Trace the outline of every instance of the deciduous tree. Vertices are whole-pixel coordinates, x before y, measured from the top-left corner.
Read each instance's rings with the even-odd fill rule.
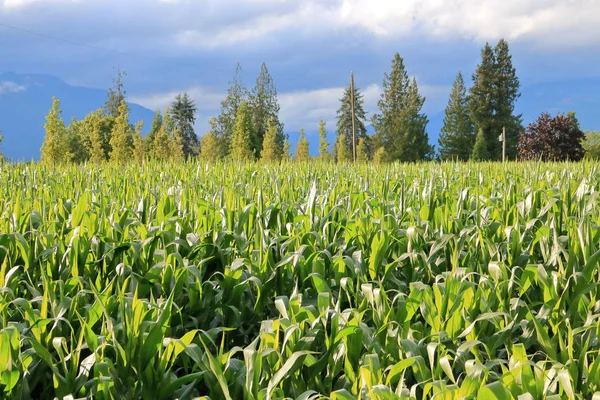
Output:
[[[529,125],[525,133],[521,135],[519,145],[519,159],[526,160],[561,161],[569,160],[572,161],[579,161],[584,157],[585,153],[582,143],[585,137],[579,126],[579,123],[574,113],[560,114],[553,118],[547,113],[543,113],[537,120]]]

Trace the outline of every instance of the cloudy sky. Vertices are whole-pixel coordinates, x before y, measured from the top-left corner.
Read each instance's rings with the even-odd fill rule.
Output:
[[[431,114],[443,111],[453,79],[459,70],[469,77],[478,62],[479,50],[486,41],[494,42],[503,37],[509,40],[520,79],[523,86],[572,78],[596,78],[600,76],[600,0],[203,0],[0,0],[0,71],[52,74],[72,84],[100,88],[108,87],[117,66],[127,71],[126,88],[130,99],[152,109],[165,107],[177,92],[188,91],[199,105],[199,127],[204,128],[208,117],[216,114],[237,63],[242,63],[245,84],[251,87],[262,62],[266,62],[275,80],[282,109],[282,118],[289,130],[305,127],[312,132],[321,118],[333,122],[342,88],[348,84],[351,71],[355,72],[357,85],[363,89],[368,113],[375,112],[384,71],[388,70],[394,53],[399,52],[404,57],[409,73],[417,78],[422,92],[428,98],[424,109]],[[71,42],[87,44],[89,48]]]

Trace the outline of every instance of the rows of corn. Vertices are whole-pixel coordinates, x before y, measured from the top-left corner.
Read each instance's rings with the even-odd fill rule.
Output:
[[[208,165],[199,162],[184,165],[106,166],[48,168],[37,164],[0,165],[0,398],[193,399],[426,399],[600,399],[600,208],[598,204],[600,169],[596,164],[434,164],[373,166],[295,165],[267,166],[226,164]]]

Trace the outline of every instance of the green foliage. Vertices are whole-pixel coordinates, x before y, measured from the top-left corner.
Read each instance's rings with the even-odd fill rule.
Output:
[[[301,164],[240,165],[191,161],[187,163],[163,162],[87,165],[4,164],[0,176],[0,289],[0,397],[12,399],[46,398],[143,399],[499,399],[593,399],[600,390],[600,344],[597,339],[600,316],[596,310],[600,292],[599,166],[595,163],[473,163],[357,165]]]
[[[291,150],[291,146],[287,137],[284,140],[283,150],[282,161],[288,162],[292,160]]]
[[[252,139],[254,135],[254,131],[252,123],[252,117],[248,103],[244,100],[238,109],[235,123],[235,127],[231,143],[231,150],[230,152],[233,160],[240,161],[250,161],[255,159],[252,149]]]
[[[147,150],[150,151],[152,147],[153,142],[163,124],[163,118],[160,110],[156,110],[152,123],[151,128],[146,138]]]
[[[327,139],[326,122],[321,120],[319,123],[319,139],[320,137],[319,146],[319,158],[321,161],[328,162],[331,160],[331,156],[329,150],[330,145]]]
[[[389,157],[384,147],[379,147],[375,152],[373,158],[373,163],[377,165],[380,165],[389,162]]]
[[[172,121],[174,131],[177,136],[178,140],[182,147],[184,155],[186,159],[190,157],[198,155],[200,146],[199,141],[194,129],[194,126],[196,119],[195,115],[197,111],[197,108],[193,100],[189,98],[187,92],[176,96],[170,107],[169,115]]]
[[[356,161],[361,163],[365,163],[369,162],[370,157],[369,156],[369,151],[367,143],[367,138],[364,137],[359,140],[356,151],[357,152],[356,157]]]
[[[484,161],[490,159],[490,155],[488,149],[489,147],[487,143],[485,133],[484,135],[483,129],[480,129],[476,137],[476,139],[471,156],[472,159],[476,161]]]
[[[278,139],[278,122],[273,118],[269,120],[268,129],[264,137],[263,146],[260,160],[267,163],[280,161],[282,157],[283,149],[281,144]]]
[[[347,140],[344,134],[339,135],[335,144],[335,159],[338,164],[348,163],[353,161],[353,156],[348,148],[347,144]]]
[[[582,145],[585,151],[585,156],[587,159],[600,160],[600,132],[596,131],[585,132],[585,138],[582,143]]]
[[[222,158],[225,152],[222,147],[224,146],[217,137],[215,133],[217,124],[216,118],[209,118],[209,125],[211,128],[204,136],[201,141],[201,157],[206,160],[214,161],[218,160]]]
[[[448,104],[445,110],[444,122],[439,139],[440,149],[440,158],[443,160],[458,160],[465,161],[470,158],[475,142],[475,136],[473,124],[469,116],[468,101],[465,84],[461,73],[459,73],[454,83]]]
[[[426,129],[428,121],[426,115],[421,112],[425,99],[419,93],[416,79],[410,80],[404,65],[404,60],[397,53],[392,63],[392,69],[390,74],[386,73],[384,78],[381,99],[378,103],[380,113],[373,116],[372,122],[376,131],[375,140],[375,147],[385,147],[390,159],[407,162],[430,159],[433,154],[433,147],[429,144]]]
[[[518,152],[517,148],[520,134],[523,129],[521,115],[514,115],[515,104],[520,95],[520,83],[512,63],[512,59],[507,42],[501,39],[494,49],[487,42],[481,53],[481,60],[473,77],[473,84],[469,92],[469,107],[471,118],[474,124],[476,131],[483,130],[487,143],[490,160],[502,160],[502,143],[497,140],[498,136],[502,133],[502,129],[506,128],[507,141],[506,148],[506,154],[509,159],[515,159]]]
[[[119,164],[125,164],[131,162],[133,153],[132,154],[133,138],[131,128],[128,118],[128,107],[125,101],[123,99],[119,108],[119,113],[115,120],[110,141],[111,148],[110,157],[110,161]]]
[[[61,117],[60,102],[56,97],[54,97],[51,109],[46,117],[46,122],[44,126],[45,130],[45,138],[41,148],[41,159],[42,163],[50,165],[57,165],[69,162],[71,158],[69,151],[69,144],[64,123]]]
[[[136,125],[134,129],[133,140],[133,158],[137,164],[143,164],[147,157],[147,146],[145,138],[142,135],[142,130],[144,125],[143,121],[139,121]]]
[[[309,155],[309,143],[305,135],[304,129],[300,129],[300,133],[299,140],[297,144],[295,160],[298,162],[305,162],[309,161],[310,156]]]
[[[90,137],[84,129],[85,125],[83,120],[77,120],[73,118],[66,129],[66,133],[68,145],[68,151],[71,157],[69,161],[77,164],[86,162],[89,158],[89,154],[88,150],[91,146],[89,142]]]
[[[108,124],[107,119],[102,110],[97,110],[87,115],[81,123],[82,124],[81,128],[86,138],[83,142],[86,147],[86,151],[88,155],[88,159],[91,163],[98,164],[102,163],[108,160],[108,156],[110,151],[110,139],[111,135],[107,128],[113,125],[113,123]]]
[[[4,157],[1,151],[0,152],[0,161],[1,163],[4,159]],[[4,138],[4,136],[2,135],[0,135],[0,145],[1,145]],[[0,133],[2,132],[0,129]]]

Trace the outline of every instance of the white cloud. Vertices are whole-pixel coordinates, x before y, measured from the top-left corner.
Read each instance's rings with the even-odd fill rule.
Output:
[[[340,105],[339,101],[343,95],[344,87],[337,87],[335,88],[326,88],[307,91],[299,91],[283,93],[279,95],[279,102],[281,107],[280,116],[288,131],[296,131],[302,128],[312,131],[316,129],[319,120],[325,120],[330,131],[335,130],[335,123],[336,113]],[[371,84],[362,91],[364,99],[364,108],[367,113],[367,118],[376,110],[376,106],[382,89],[376,84]]]
[[[153,26],[162,39],[167,38],[179,46],[197,48],[216,48],[257,41],[280,41],[291,35],[308,35],[324,37],[329,33],[343,30],[367,32],[377,37],[393,39],[413,36],[443,38],[464,38],[480,42],[504,37],[510,40],[527,40],[539,45],[581,46],[591,43],[600,43],[600,25],[597,21],[600,10],[600,0],[326,0],[207,0],[200,3],[188,0],[156,0],[152,1],[130,0],[126,3],[115,0],[0,0],[0,11],[35,10],[35,5],[56,4],[57,12],[79,15],[81,20],[112,18],[104,14],[109,10],[119,9],[118,20],[143,30]]]
[[[597,18],[600,13],[600,1],[594,0],[483,0],[344,0],[341,9],[342,20],[347,24],[362,27],[380,36],[395,36],[416,32],[439,36],[455,35],[482,40],[491,40],[503,37],[510,39],[530,39],[542,43],[554,43],[558,40],[563,44],[575,39],[581,42],[598,41],[600,30]]]
[[[11,81],[0,81],[0,95],[4,94],[5,93],[16,93],[21,92],[26,90],[25,86],[23,86]]]
[[[0,3],[0,10],[5,9],[9,10],[12,9],[16,9],[38,3],[40,4],[45,3],[57,3],[76,2],[80,0],[5,0]]]

